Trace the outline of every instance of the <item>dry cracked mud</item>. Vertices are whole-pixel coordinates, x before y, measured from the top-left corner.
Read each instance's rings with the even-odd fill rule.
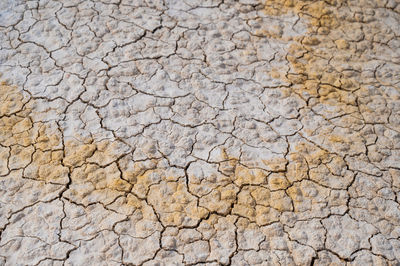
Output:
[[[2,82],[0,86],[0,265],[400,265],[400,2],[396,0],[327,0],[323,1],[245,0],[96,0],[1,0],[0,5],[0,69]]]

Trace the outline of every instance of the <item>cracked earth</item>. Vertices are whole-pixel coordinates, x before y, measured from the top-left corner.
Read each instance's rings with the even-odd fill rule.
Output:
[[[40,1],[2,0],[0,4],[0,181],[0,265],[400,265],[400,2],[395,0],[327,0],[323,1],[229,0],[184,1],[180,0],[44,0]]]

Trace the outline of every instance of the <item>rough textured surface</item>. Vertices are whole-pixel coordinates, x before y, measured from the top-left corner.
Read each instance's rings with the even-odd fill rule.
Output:
[[[21,0],[0,1],[0,70],[3,82],[0,89],[0,265],[7,265],[279,265],[400,265],[400,2],[393,0],[322,1],[240,0],[177,1],[173,0],[104,0],[100,1],[58,0],[29,1]]]

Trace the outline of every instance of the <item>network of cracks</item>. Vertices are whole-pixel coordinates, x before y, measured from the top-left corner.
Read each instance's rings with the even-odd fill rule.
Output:
[[[40,1],[7,0],[0,2],[0,70],[3,82],[0,86],[0,265],[400,265],[400,2],[393,0],[348,0],[302,1],[216,0],[193,1],[173,0],[44,0]]]

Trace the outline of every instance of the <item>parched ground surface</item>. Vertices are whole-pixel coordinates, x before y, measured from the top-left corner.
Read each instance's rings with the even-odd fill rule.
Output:
[[[400,265],[400,2],[395,0],[327,0],[323,1],[233,0],[110,0],[88,1],[79,0],[47,1],[1,0],[0,5],[0,70],[3,82],[0,89],[0,265],[355,265]]]

